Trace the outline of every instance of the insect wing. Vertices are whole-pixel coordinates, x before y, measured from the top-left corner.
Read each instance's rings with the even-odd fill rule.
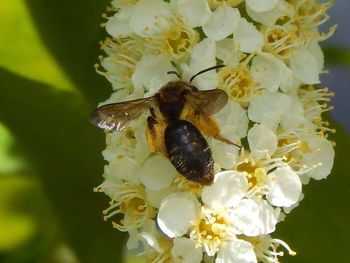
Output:
[[[212,115],[216,113],[223,108],[226,104],[228,100],[228,97],[225,91],[219,89],[215,89],[213,90],[197,91],[193,91],[187,94],[186,95],[186,100],[193,108],[198,110],[207,115]]]
[[[143,113],[151,107],[156,101],[155,97],[149,97],[130,101],[108,104],[99,107],[92,112],[90,119],[91,123],[102,129],[116,131],[121,131],[127,126],[130,121],[139,117]]]

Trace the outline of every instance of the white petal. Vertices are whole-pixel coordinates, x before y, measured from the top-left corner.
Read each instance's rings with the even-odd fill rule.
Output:
[[[280,87],[282,91],[287,93],[288,91],[292,91],[294,86],[295,86],[295,81],[293,73],[284,63],[280,63],[282,76],[281,81],[281,83]]]
[[[319,76],[320,72],[321,72],[319,64],[315,57],[308,51],[304,50],[299,50],[292,55],[290,59],[290,65],[295,77],[301,81],[306,84],[316,84],[320,83]]]
[[[186,24],[193,28],[197,27],[202,26],[210,19],[211,13],[208,3],[206,0],[190,0],[192,1],[184,0],[171,0],[171,4],[175,6],[178,11],[183,18]]]
[[[289,131],[293,130],[297,128],[301,125],[305,123],[304,113],[304,109],[299,97],[295,96],[295,97],[290,96],[291,100],[291,102],[290,106],[282,116],[281,119],[281,125],[284,130],[285,131]]]
[[[129,236],[129,238],[127,242],[127,247],[129,250],[136,249],[137,249],[139,245],[139,243],[140,239],[139,241],[138,231],[135,229],[130,229],[128,230]]]
[[[238,65],[241,59],[242,59],[243,53],[237,49],[235,47],[233,42],[231,38],[227,38],[216,42],[216,56],[221,60],[222,60],[226,67],[234,66]]]
[[[177,174],[177,172],[168,159],[159,155],[154,155],[149,158],[144,165],[140,174],[140,178],[142,183],[149,189],[153,191],[158,191],[167,187],[172,183],[174,179]]]
[[[231,145],[216,140],[212,140],[211,142],[208,141],[210,147],[212,151],[213,158],[216,164],[218,164],[221,168],[225,169],[229,169],[233,167],[234,166],[236,162],[236,158],[238,154],[239,148],[233,145]]]
[[[261,50],[264,44],[264,39],[262,34],[256,28],[253,24],[248,22],[245,18],[241,18],[238,26],[236,30],[233,35],[233,39],[235,44],[237,48],[243,52],[250,53]]]
[[[173,242],[174,243],[173,247],[171,251],[172,257],[175,263],[199,263],[202,261],[203,253],[201,248],[200,247],[196,247],[197,242],[188,238],[175,238]]]
[[[267,157],[266,153],[270,156],[276,151],[277,147],[277,137],[275,133],[270,129],[266,126],[262,124],[256,124],[249,130],[248,135],[248,140],[251,151],[256,157],[261,158]]]
[[[228,242],[227,245],[221,248],[218,253],[215,263],[257,263],[257,261],[253,248],[252,244],[248,242],[243,240],[237,239],[238,240],[233,240]]]
[[[183,80],[189,81],[191,77],[200,71],[216,65],[216,48],[215,43],[207,38],[198,43],[193,49],[191,53],[189,65],[183,63],[181,66],[183,70]],[[207,72],[196,77],[192,83],[199,89],[202,90],[214,89],[217,86],[218,78],[216,71],[212,69],[212,71]]]
[[[306,50],[311,53],[316,60],[318,65],[319,71],[322,71],[324,67],[324,55],[322,50],[318,42],[316,41],[309,41],[306,47]]]
[[[136,90],[144,90],[144,89],[148,90],[148,95],[152,95],[158,91],[161,87],[170,81],[177,79],[174,75],[167,74],[168,71],[175,70],[170,61],[164,57],[160,56],[150,55],[148,54],[143,56],[141,60],[136,64],[135,70],[132,76],[132,82]]]
[[[302,186],[298,175],[294,172],[288,167],[284,167],[282,168],[277,168],[276,170],[269,174],[269,177],[272,177],[271,182],[270,190],[266,197],[267,199],[272,205],[280,207],[289,207],[297,202],[301,193]]]
[[[145,125],[143,125],[134,132],[134,135],[136,139],[135,157],[135,161],[140,164],[142,164],[151,153],[148,145],[147,142],[145,133],[146,123],[143,124]]]
[[[276,92],[281,84],[282,78],[282,65],[281,67],[282,62],[278,59],[272,55],[268,53],[261,53],[253,58],[251,69],[252,76],[258,88],[266,89],[271,92]]]
[[[247,7],[248,5],[253,11],[258,12],[264,12],[272,10],[275,7],[279,0],[246,0]]]
[[[292,99],[288,95],[277,92],[275,93],[266,93],[252,98],[251,103],[248,110],[248,116],[252,121],[264,124],[269,127],[272,131],[276,130],[281,120],[281,117],[291,106]]]
[[[133,10],[133,6],[125,6],[122,8],[110,19],[109,20],[106,25],[106,30],[111,36],[116,37],[123,37],[131,35],[133,32],[129,25],[130,18]]]
[[[179,189],[177,189],[176,185],[172,184],[170,187],[163,189],[159,191],[153,191],[148,188],[145,189],[146,198],[149,203],[150,203],[152,207],[159,209],[161,202],[165,197],[172,193],[180,192],[179,191]]]
[[[162,253],[164,250],[161,246],[160,242],[158,240],[162,237],[161,234],[157,228],[156,224],[154,220],[148,219],[144,224],[140,233],[140,237],[145,241],[146,241],[147,245],[154,249],[155,250],[159,253]]]
[[[140,36],[150,36],[161,32],[170,22],[164,18],[172,15],[170,4],[165,2],[161,0],[140,0],[134,7],[133,12],[131,16],[129,26],[133,29],[134,33]]]
[[[209,21],[202,27],[204,33],[212,40],[217,41],[225,38],[233,33],[236,29],[239,23],[240,19],[240,14],[238,9],[225,5],[223,5],[216,9],[211,16]]]
[[[259,206],[260,213],[259,214],[259,221],[261,222],[261,226],[259,235],[263,235],[271,233],[275,231],[276,225],[278,223],[280,216],[280,208],[275,208],[275,209],[265,200],[259,200],[261,201],[257,201],[257,202]]]
[[[141,170],[141,167],[135,160],[128,157],[123,157],[125,158],[117,159],[113,160],[108,167],[108,172],[110,176],[119,178],[126,181],[131,182],[134,184],[139,184],[140,182],[139,174]]]
[[[280,210],[276,209],[276,212],[265,200],[257,201],[249,199],[242,199],[234,209],[232,217],[234,224],[241,233],[248,236],[256,236],[270,233],[274,231],[277,223]]]
[[[248,123],[249,121],[247,115],[246,110],[241,107],[239,103],[229,100],[225,107],[218,112],[214,116],[218,123],[221,129],[221,135],[230,140],[234,142],[238,139],[246,137],[248,128]]]
[[[295,13],[295,11],[294,6],[287,2],[283,0],[279,0],[274,8],[268,11],[262,12],[257,12],[252,9],[247,5],[246,6],[246,10],[249,16],[255,21],[267,26],[273,26],[278,19],[283,16],[294,17]]]
[[[303,157],[302,164],[309,166],[307,167],[317,166],[317,167],[308,172],[307,175],[317,180],[325,179],[330,173],[333,166],[334,158],[334,149],[331,143],[326,139],[322,137],[314,135],[316,136],[310,136],[305,139],[311,149],[310,152],[304,154],[304,159]]]
[[[192,222],[198,219],[200,214],[200,205],[197,199],[193,195],[186,193],[174,193],[164,198],[162,202],[158,213],[157,222],[160,228],[168,237],[172,238],[176,237],[180,237],[187,233],[192,226]]]
[[[234,171],[224,171],[226,172],[221,172],[215,175],[214,183],[210,186],[204,187],[202,193],[202,198],[203,202],[209,206],[214,208],[219,207],[230,207],[234,205],[242,199],[246,193],[248,188],[248,182],[246,176],[242,173]]]

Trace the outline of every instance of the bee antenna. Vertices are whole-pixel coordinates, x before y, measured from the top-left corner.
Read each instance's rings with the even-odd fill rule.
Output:
[[[178,72],[174,71],[169,71],[166,73],[170,75],[171,74],[177,75],[176,76],[180,79],[181,79],[180,74],[179,76]]]
[[[195,77],[197,77],[199,75],[212,70],[224,67],[226,66],[223,64],[220,65],[218,65],[211,67],[205,69],[200,71],[193,76],[191,77],[190,82],[191,83]]]

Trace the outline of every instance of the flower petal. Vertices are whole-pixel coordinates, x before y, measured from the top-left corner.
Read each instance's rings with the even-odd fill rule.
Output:
[[[274,231],[279,217],[280,209],[275,209],[269,205],[267,201],[263,200],[257,201],[250,199],[242,199],[234,209],[231,216],[232,220],[239,231],[243,234],[247,236],[256,236],[270,233]]]
[[[143,56],[141,60],[136,64],[135,70],[132,76],[132,82],[136,91],[135,92],[146,89],[148,91],[148,95],[153,95],[164,85],[170,81],[177,78],[173,75],[166,74],[169,71],[175,70],[170,61],[164,57],[160,56],[150,55],[148,54]]]
[[[172,238],[176,237],[180,237],[187,233],[192,226],[192,222],[196,220],[200,214],[200,205],[196,197],[191,194],[185,193],[174,193],[164,198],[159,209],[157,220],[157,222],[160,228],[168,237]]]
[[[165,2],[161,0],[140,0],[134,7],[133,12],[131,16],[129,26],[134,32],[136,34],[144,37],[153,35],[161,32],[169,23],[165,18],[172,15],[170,4]]]
[[[186,24],[193,28],[203,26],[210,19],[211,13],[208,3],[206,0],[190,0],[192,1],[184,0],[171,0],[171,4],[175,6],[177,10],[183,18]]]
[[[133,32],[129,25],[130,18],[133,10],[133,6],[125,6],[122,8],[110,19],[109,20],[106,25],[106,30],[111,36],[116,37],[123,37],[131,35]]]
[[[271,92],[276,92],[281,84],[282,78],[282,65],[281,67],[282,62],[278,59],[272,55],[268,53],[261,53],[253,58],[251,69],[252,76],[258,88],[266,89]]]
[[[218,253],[216,260],[215,258],[215,263],[256,263],[257,261],[253,248],[252,244],[246,241],[239,239],[235,240],[234,240],[227,242],[227,245],[221,248]]]
[[[231,207],[237,203],[243,198],[247,191],[248,187],[248,182],[246,176],[242,173],[234,171],[225,171],[219,173],[215,175],[214,183],[210,186],[204,187],[202,193],[202,199],[205,204],[213,208],[218,207]]]
[[[272,10],[275,7],[279,0],[246,0],[247,7],[248,5],[253,11],[258,12],[264,12]]]
[[[267,157],[267,153],[270,157],[276,151],[277,147],[277,137],[275,133],[270,129],[266,126],[262,124],[255,124],[249,131],[247,136],[251,152],[256,156],[256,157],[261,158]]]
[[[223,5],[216,9],[211,16],[209,21],[202,27],[204,33],[212,40],[216,41],[221,40],[232,34],[236,29],[239,23],[240,19],[240,14],[238,9],[225,5]]]
[[[251,23],[248,22],[245,18],[241,18],[241,19],[237,28],[233,35],[233,39],[236,47],[243,52],[248,53],[253,53],[253,52],[261,50],[264,44],[264,40],[263,36],[260,31],[257,30],[255,26]]]
[[[248,116],[252,121],[264,124],[269,127],[272,131],[276,130],[283,114],[291,107],[291,99],[288,95],[277,92],[275,93],[266,93],[262,95],[257,96],[252,99],[248,111]]]
[[[280,207],[289,207],[297,202],[301,193],[302,186],[298,175],[294,172],[288,167],[277,168],[277,169],[268,175],[271,177],[273,177],[269,192],[266,197],[267,199],[272,205]]]
[[[173,247],[171,251],[172,257],[175,263],[199,263],[201,262],[203,257],[203,253],[201,248],[196,246],[197,242],[188,238],[175,238],[173,242],[174,243]]]
[[[154,155],[149,158],[144,165],[142,169],[143,170],[140,176],[141,181],[145,186],[147,188],[153,191],[158,191],[163,189],[167,187],[172,183],[174,179],[177,174],[177,172],[168,159],[159,155]]]
[[[206,38],[197,44],[192,50],[189,64],[182,64],[181,66],[183,70],[183,80],[189,81],[191,77],[200,71],[216,65],[216,46],[214,42]],[[217,72],[214,70],[207,72],[196,77],[192,83],[199,89],[204,90],[212,89],[216,88],[218,80]]]
[[[316,84],[320,83],[319,76],[320,72],[321,72],[319,63],[316,59],[309,51],[305,50],[299,50],[293,54],[290,59],[290,66],[296,78],[306,84]]]

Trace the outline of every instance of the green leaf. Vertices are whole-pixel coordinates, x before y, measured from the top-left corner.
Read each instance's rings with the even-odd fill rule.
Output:
[[[345,66],[349,67],[350,65],[350,50],[345,49],[337,47],[327,47],[323,48],[323,49],[326,60],[326,63],[329,65],[334,65]]]
[[[17,143],[21,148],[25,156],[32,165],[39,176],[45,192],[53,208],[54,215],[59,223],[65,238],[77,254],[80,261],[86,263],[121,262],[121,254],[123,243],[122,235],[112,229],[111,225],[103,222],[101,210],[107,206],[107,199],[101,194],[93,193],[92,188],[101,183],[103,166],[101,151],[104,147],[104,133],[96,130],[87,120],[91,109],[83,99],[76,94],[62,90],[58,90],[34,81],[17,76],[3,69],[0,69],[0,77],[2,84],[0,88],[0,120],[12,133]]]
[[[88,100],[93,105],[107,98],[110,94],[111,89],[109,83],[95,72],[94,65],[98,60],[98,56],[102,53],[99,49],[99,43],[106,35],[105,31],[100,25],[104,20],[101,16],[110,2],[106,0],[73,0],[75,1],[67,0],[26,0],[27,6],[37,30],[43,42],[62,69],[69,78]]]

